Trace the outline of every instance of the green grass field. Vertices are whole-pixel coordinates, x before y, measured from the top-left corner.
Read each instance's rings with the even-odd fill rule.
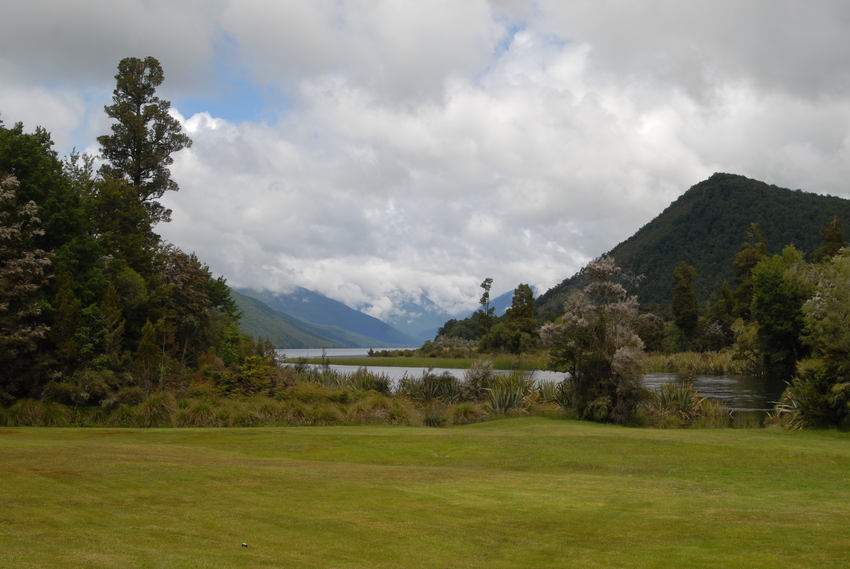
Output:
[[[0,567],[151,567],[156,568],[305,567],[328,568],[379,567],[799,567],[846,567],[850,554],[850,434],[764,430],[652,430],[532,417],[508,419],[446,429],[399,427],[308,427],[225,429],[104,429],[0,428]]]

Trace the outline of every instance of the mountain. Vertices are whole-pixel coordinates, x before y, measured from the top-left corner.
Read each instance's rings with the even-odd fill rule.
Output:
[[[394,314],[386,318],[386,322],[396,329],[406,334],[416,337],[421,342],[427,339],[433,339],[437,329],[453,316],[425,296],[419,302],[407,301],[395,306],[396,310]]]
[[[385,348],[418,346],[422,344],[422,339],[405,334],[376,318],[369,316],[351,308],[344,304],[302,287],[298,287],[291,293],[275,293],[268,291],[257,291],[250,289],[236,289],[240,294],[258,300],[276,311],[297,321],[302,328],[309,330],[315,335],[343,342],[350,347],[376,347]],[[320,345],[312,347],[325,347]]]
[[[850,220],[850,200],[782,188],[738,175],[718,173],[692,187],[669,206],[657,217],[607,253],[625,270],[645,277],[635,290],[643,309],[666,312],[672,299],[672,272],[683,261],[695,267],[698,274],[693,286],[699,298],[704,301],[714,292],[718,292],[725,279],[734,290],[733,261],[751,224],[757,222],[767,242],[769,253],[779,253],[786,246],[792,244],[808,255],[821,246],[821,231],[834,214],[845,220]],[[557,285],[538,298],[537,307],[542,317],[551,318],[560,314],[564,302],[571,292],[584,288],[586,279],[579,273]]]
[[[337,327],[312,324],[273,309],[258,299],[243,295],[231,289],[231,295],[242,314],[240,325],[242,331],[250,334],[256,338],[261,337],[268,339],[278,348],[326,348],[371,347],[381,348],[398,347],[377,339],[343,330]]]

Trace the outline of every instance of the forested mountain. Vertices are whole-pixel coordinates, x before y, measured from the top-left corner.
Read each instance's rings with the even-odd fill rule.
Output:
[[[259,300],[279,313],[291,318],[288,322],[300,321],[299,326],[317,337],[330,339],[349,347],[408,347],[421,345],[422,340],[400,332],[382,321],[353,309],[344,304],[302,287],[298,287],[291,293],[277,293],[247,289],[237,289],[242,295]],[[246,322],[243,314],[243,329],[247,330],[253,324]],[[318,343],[309,347],[333,347],[328,344]],[[269,336],[272,341],[276,341],[276,336]],[[296,347],[287,343],[288,347]]]
[[[757,222],[767,242],[768,253],[776,254],[789,244],[809,255],[821,246],[821,233],[824,227],[835,215],[844,220],[850,220],[850,200],[782,188],[738,175],[718,173],[688,190],[654,219],[628,239],[607,252],[625,270],[644,277],[632,287],[644,309],[667,313],[672,296],[672,275],[676,267],[683,262],[693,266],[697,273],[693,286],[701,302],[720,290],[723,280],[734,288],[733,263],[750,225]],[[586,279],[580,273],[554,287],[538,298],[536,307],[542,316],[552,318],[561,313],[563,303],[572,291],[582,288]]]

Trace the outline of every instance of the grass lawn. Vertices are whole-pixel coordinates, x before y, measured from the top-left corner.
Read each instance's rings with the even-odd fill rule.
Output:
[[[102,429],[0,428],[0,567],[150,567],[154,568],[307,567],[488,567],[847,567],[850,550],[850,434],[764,430],[669,430],[635,429],[543,418],[516,418],[445,429],[398,427],[317,427],[218,429]]]

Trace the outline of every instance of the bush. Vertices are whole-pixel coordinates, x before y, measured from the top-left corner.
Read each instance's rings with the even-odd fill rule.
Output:
[[[449,371],[439,375],[435,374],[430,369],[417,378],[404,377],[400,382],[399,393],[412,399],[429,402],[433,400],[437,400],[448,403],[460,400],[463,394],[460,382]]]
[[[662,385],[652,392],[649,400],[644,408],[647,415],[656,419],[656,426],[664,427],[673,426],[692,426],[698,423],[703,426],[714,427],[728,426],[731,420],[731,413],[727,408],[719,403],[711,401],[702,396],[695,390],[690,382],[678,383],[671,382]]]
[[[448,420],[451,424],[458,425],[463,425],[481,421],[487,416],[487,411],[481,405],[471,402],[462,402],[448,408],[447,412]]]
[[[486,401],[489,407],[494,413],[503,414],[516,410],[522,410],[533,390],[533,383],[528,374],[521,372],[513,372],[513,373],[496,377],[492,387],[487,389]]]
[[[151,396],[134,408],[135,412],[133,416],[135,426],[142,427],[160,427],[171,426],[171,413],[176,409],[176,403],[172,394],[168,392],[163,392]]]

